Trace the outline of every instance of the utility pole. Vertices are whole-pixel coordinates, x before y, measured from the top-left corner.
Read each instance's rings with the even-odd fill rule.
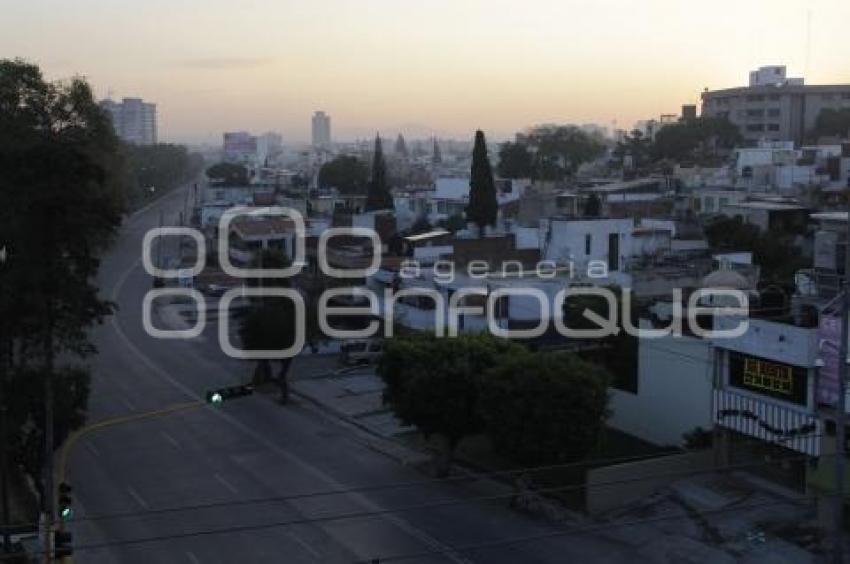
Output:
[[[841,318],[841,338],[839,352],[838,397],[835,421],[836,425],[835,471],[834,528],[833,551],[833,560],[835,564],[843,564],[844,492],[844,479],[846,448],[845,417],[846,403],[846,384],[848,373],[848,340],[850,333],[848,326],[850,322],[850,285],[847,280],[850,275],[850,209],[848,209],[847,221],[845,235],[845,243],[844,270],[842,283]]]

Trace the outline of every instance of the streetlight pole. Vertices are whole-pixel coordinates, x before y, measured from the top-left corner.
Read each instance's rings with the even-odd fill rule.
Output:
[[[850,333],[848,326],[850,322],[850,285],[847,280],[850,275],[850,211],[849,209],[845,233],[844,268],[842,286],[843,296],[841,302],[841,337],[839,353],[838,396],[836,416],[835,478],[834,521],[833,526],[833,561],[837,564],[843,564],[844,492],[844,482],[846,447],[846,434],[845,430],[846,418],[846,383],[848,375],[848,340]]]

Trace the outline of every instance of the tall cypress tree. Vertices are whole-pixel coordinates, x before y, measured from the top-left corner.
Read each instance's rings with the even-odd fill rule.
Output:
[[[466,208],[466,220],[475,223],[479,228],[480,237],[483,237],[487,225],[495,226],[497,220],[498,206],[495,185],[490,162],[488,156],[484,133],[480,129],[476,132],[472,159],[469,202]]]
[[[386,178],[386,166],[383,154],[380,135],[376,135],[372,168],[371,177],[367,196],[366,207],[366,211],[389,209],[393,208],[393,199],[388,189]]]
[[[435,136],[433,140],[432,163],[435,164],[442,164],[442,159],[440,147]]]

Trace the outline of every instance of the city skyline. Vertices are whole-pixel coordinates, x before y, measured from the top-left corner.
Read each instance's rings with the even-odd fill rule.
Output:
[[[0,50],[39,64],[49,80],[85,75],[99,98],[133,96],[156,102],[160,116],[160,139],[181,142],[216,142],[224,130],[281,131],[286,142],[310,142],[310,116],[319,108],[334,116],[334,138],[344,140],[373,135],[375,130],[464,138],[480,127],[493,139],[505,138],[528,125],[547,122],[596,123],[607,127],[630,128],[636,121],[678,111],[683,103],[697,103],[702,90],[744,85],[750,68],[780,63],[809,83],[850,83],[850,65],[841,24],[850,18],[850,5],[833,0],[732,3],[724,0],[696,15],[688,5],[673,1],[533,2],[519,11],[497,4],[436,2],[414,18],[407,9],[381,0],[365,5],[341,0],[317,6],[253,1],[250,9],[231,13],[225,2],[184,2],[176,5],[157,0],[133,7],[132,26],[125,18],[129,3],[93,1],[70,13],[53,0],[33,6],[18,5],[6,11],[0,27]],[[729,18],[727,7],[734,8],[737,18]],[[60,55],[54,49],[57,42],[65,45]]]

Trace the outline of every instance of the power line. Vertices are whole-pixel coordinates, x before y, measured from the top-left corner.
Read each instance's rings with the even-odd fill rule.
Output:
[[[417,487],[471,481],[494,477],[518,475],[579,467],[587,467],[602,463],[623,463],[662,459],[671,454],[641,455],[597,458],[574,462],[459,475],[446,478],[440,478],[358,486],[333,490],[326,490],[267,497],[204,503],[137,511],[119,512],[94,515],[71,519],[67,523],[77,523],[129,518],[139,518],[170,513],[262,504],[280,503],[322,497]],[[574,489],[604,487],[609,483],[584,484],[569,486]],[[710,473],[738,469],[737,467],[718,467],[693,473]],[[801,439],[822,437],[821,433],[799,434],[793,439]],[[794,455],[777,461],[812,458],[807,455]],[[746,442],[747,438],[739,440],[731,440],[732,445]],[[768,465],[776,461],[755,463],[756,466]],[[468,498],[458,503],[477,500],[479,498]],[[644,480],[646,478],[636,478],[623,482]],[[530,493],[546,493],[541,490],[534,490]],[[24,525],[35,526],[39,523],[29,523]],[[776,446],[785,446],[780,442],[775,442]],[[620,484],[613,481],[611,485]]]
[[[130,539],[124,539],[76,546],[73,550],[82,551],[176,540],[201,536],[209,536],[221,534],[249,532],[296,525],[303,525],[340,520],[374,517],[386,514],[422,508],[434,508],[453,504],[436,502],[432,504],[417,505],[398,509],[342,514],[329,516],[296,519],[260,524],[235,526]],[[592,525],[566,531],[558,531],[452,547],[441,549],[376,557],[381,562],[393,561],[458,552],[465,552],[549,539],[576,534],[633,526],[691,516],[687,514],[634,520],[627,522]],[[692,513],[698,516],[718,514],[768,506],[816,500],[817,496],[803,496],[796,499],[784,499]],[[0,560],[16,556],[10,555]]]
[[[505,494],[498,494],[410,505],[387,509],[353,512],[315,517],[306,517],[269,523],[210,529],[131,539],[127,539],[77,546],[74,550],[92,550],[114,546],[122,546],[181,539],[202,536],[208,536],[227,533],[234,533],[300,525],[305,525],[343,520],[368,518],[423,509],[434,509],[454,506],[477,502],[498,501],[517,497],[517,491]],[[688,471],[659,474],[649,477],[631,478],[593,484],[577,484],[539,489],[529,493],[546,494],[620,485],[655,478],[679,478],[767,466],[776,462],[808,459],[806,455],[795,455],[771,461],[733,465],[697,471]],[[140,518],[151,512],[141,512],[133,515]]]

